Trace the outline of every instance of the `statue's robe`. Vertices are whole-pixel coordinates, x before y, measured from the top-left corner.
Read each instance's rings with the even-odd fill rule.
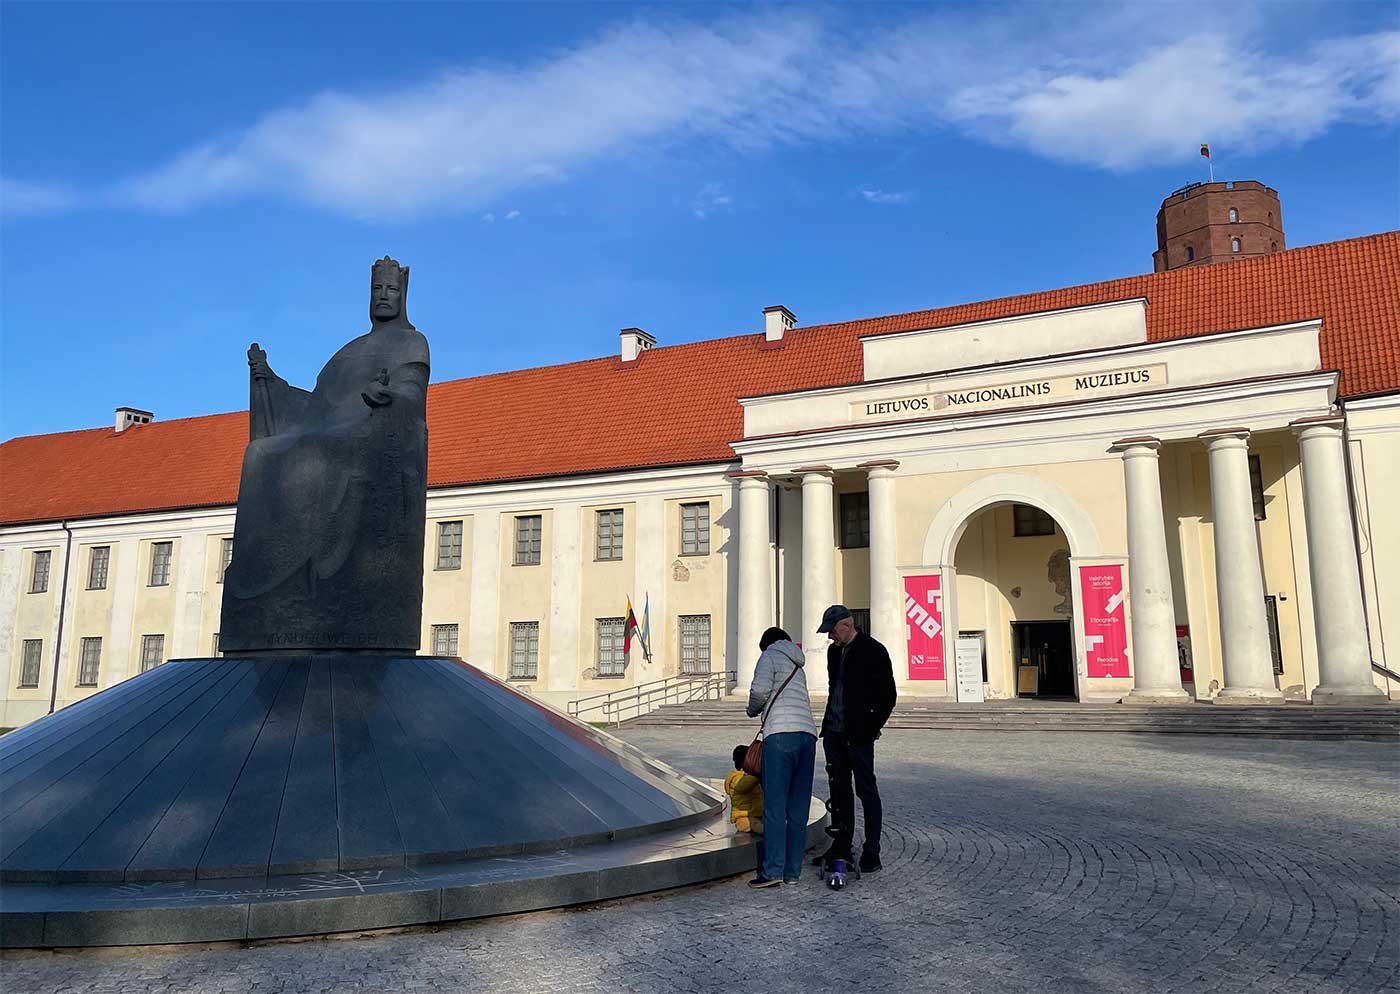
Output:
[[[326,364],[310,394],[273,375],[253,382],[250,441],[243,460],[232,561],[225,575],[220,647],[224,651],[307,649],[372,649],[417,650],[420,641],[424,520],[427,465],[426,390],[430,371],[427,340],[405,321],[386,324],[348,343]],[[390,402],[373,407],[361,396],[385,377]]]

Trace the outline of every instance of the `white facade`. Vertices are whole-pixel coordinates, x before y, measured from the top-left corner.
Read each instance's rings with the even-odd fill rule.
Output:
[[[1400,487],[1400,395],[1338,403],[1336,373],[1321,367],[1318,321],[1148,343],[1141,300],[864,339],[864,383],[743,399],[744,429],[733,463],[435,489],[429,493],[422,645],[432,652],[434,626],[456,626],[459,656],[509,679],[512,623],[538,624],[538,667],[518,685],[555,703],[672,676],[682,669],[681,630],[709,626],[708,668],[735,670],[744,689],[764,627],[780,623],[809,651],[813,690],[824,687],[824,638],[814,632],[823,608],[836,601],[869,613],[869,628],[891,649],[901,693],[951,699],[959,632],[982,641],[987,699],[1048,692],[1081,700],[1362,703],[1400,692],[1376,666],[1400,670],[1400,520],[1385,503]],[[138,673],[144,637],[162,636],[165,657],[210,655],[218,632],[223,541],[233,535],[233,508],[144,514],[0,528],[0,644],[10,660],[0,726],[19,725]],[[638,612],[650,601],[653,659],[633,650],[621,675],[600,674],[599,621],[623,617],[628,596]],[[905,582],[934,577],[941,593],[932,624],[941,640],[942,676],[933,679],[924,656],[911,671]],[[1084,598],[1089,576],[1121,579],[1105,609],[1121,634],[1126,662],[1110,676],[1093,673],[1101,643]],[[596,546],[599,513],[622,511],[621,558],[599,558]],[[516,520],[539,516],[540,563],[515,564]],[[683,548],[684,505],[706,506],[708,548]],[[460,522],[460,564],[438,568],[437,537],[443,522]],[[80,685],[83,639],[102,639],[95,687]],[[169,542],[170,582],[153,584],[152,556]],[[106,548],[106,582],[89,590],[94,548]],[[46,589],[32,591],[35,553],[50,553]],[[38,673],[26,672],[26,643],[40,642]]]

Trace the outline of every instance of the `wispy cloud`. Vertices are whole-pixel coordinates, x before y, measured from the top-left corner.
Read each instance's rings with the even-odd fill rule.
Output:
[[[65,187],[49,184],[20,181],[9,178],[0,178],[0,212],[7,216],[43,215],[70,210],[81,205],[81,199],[75,192]]]
[[[711,182],[705,184],[695,196],[692,202],[692,212],[695,217],[702,220],[715,212],[732,210],[734,198],[724,190],[722,184]]]
[[[244,130],[200,142],[170,161],[82,198],[36,184],[5,181],[7,210],[61,210],[87,201],[175,211],[235,196],[274,195],[354,215],[446,208],[480,210],[503,194],[566,179],[588,166],[632,151],[702,141],[735,154],[954,128],[974,139],[1069,163],[1120,170],[1188,158],[1201,138],[1244,153],[1305,141],[1344,120],[1394,122],[1400,114],[1400,31],[1337,37],[1288,50],[1240,21],[1182,36],[1179,27],[1212,23],[1150,5],[1109,8],[1075,6],[917,12],[903,23],[857,29],[827,13],[764,13],[711,26],[690,21],[628,22],[573,48],[525,64],[466,69],[388,93],[327,92],[271,113]],[[690,207],[698,218],[729,205],[700,197]],[[903,194],[871,189],[861,194],[873,203],[896,203]],[[386,175],[393,177],[393,202],[383,196]]]
[[[870,203],[884,205],[894,205],[908,203],[912,197],[912,191],[887,191],[877,188],[862,188],[859,192],[863,199]]]
[[[505,220],[509,222],[517,219],[521,216],[521,212],[516,209],[512,209],[505,214]]]

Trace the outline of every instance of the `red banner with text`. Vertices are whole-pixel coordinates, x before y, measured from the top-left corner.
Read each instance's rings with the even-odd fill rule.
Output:
[[[908,657],[909,680],[945,680],[943,629],[943,616],[940,574],[909,576],[904,577],[905,597],[904,603]]]
[[[1124,603],[1125,597],[1121,564],[1080,566],[1081,599],[1087,672],[1088,677],[1129,677]]]

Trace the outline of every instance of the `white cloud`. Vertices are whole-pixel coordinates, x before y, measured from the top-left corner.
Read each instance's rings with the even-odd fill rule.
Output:
[[[702,220],[708,216],[717,212],[733,210],[734,197],[726,192],[721,184],[714,182],[705,183],[692,200],[692,212],[695,217]]]
[[[521,212],[516,209],[512,209],[505,214],[505,221],[513,221],[521,216]]]
[[[80,205],[81,201],[78,195],[68,188],[49,184],[20,181],[0,176],[0,213],[9,216],[43,215],[70,210]]]
[[[353,215],[394,215],[436,208],[480,209],[503,194],[565,180],[589,165],[635,152],[699,142],[733,155],[955,128],[977,140],[1094,168],[1127,169],[1189,159],[1203,138],[1220,150],[1257,150],[1309,140],[1343,120],[1394,122],[1400,115],[1400,31],[1336,37],[1289,50],[1279,38],[1300,31],[1270,7],[1242,5],[1229,24],[1183,36],[1180,28],[1213,23],[1178,8],[1057,6],[916,12],[902,23],[860,27],[841,21],[841,12],[763,13],[708,25],[676,19],[650,25],[631,20],[595,38],[532,63],[467,69],[388,92],[326,92],[263,116],[248,129],[201,142],[174,159],[86,199],[153,209],[183,209],[234,196],[275,195]],[[78,206],[80,199],[56,189],[6,180],[5,200],[27,210]],[[733,203],[719,190],[697,195],[690,210],[702,218]],[[870,202],[893,203],[900,193],[861,191]],[[1283,29],[1270,31],[1261,21],[1276,16]]]
[[[494,224],[496,220],[496,217],[494,213],[489,212],[482,215],[480,219],[482,223],[489,224]]]
[[[863,188],[858,192],[869,203],[884,205],[891,205],[908,203],[912,196],[912,191],[885,191],[878,188]]]

